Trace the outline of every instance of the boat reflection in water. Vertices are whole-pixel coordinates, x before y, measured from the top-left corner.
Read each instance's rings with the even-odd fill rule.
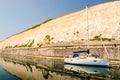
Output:
[[[110,74],[109,68],[102,67],[98,67],[88,66],[81,66],[68,64],[64,64],[64,67],[65,69],[77,72],[82,72],[94,74],[99,74],[97,73],[101,74],[99,73],[104,74]]]

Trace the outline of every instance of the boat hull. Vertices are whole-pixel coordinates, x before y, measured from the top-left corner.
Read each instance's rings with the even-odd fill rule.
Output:
[[[76,58],[66,58],[64,59],[64,63],[67,64],[79,65],[90,66],[94,66],[105,67],[109,67],[109,62],[111,61],[108,60],[95,58],[88,58],[82,59],[78,57]]]

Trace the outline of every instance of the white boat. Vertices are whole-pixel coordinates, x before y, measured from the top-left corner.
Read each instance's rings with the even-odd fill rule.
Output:
[[[87,33],[88,37],[87,42],[87,50],[73,52],[73,56],[72,57],[68,57],[64,59],[64,63],[77,65],[81,65],[94,66],[108,67],[109,67],[110,60],[106,59],[101,59],[97,56],[94,55],[90,53],[89,42],[89,31],[88,18],[88,9],[87,12]],[[87,53],[87,56],[79,56],[80,53]]]
[[[72,57],[68,57],[64,59],[64,63],[66,63],[66,64],[73,64],[73,65],[99,66],[99,67],[109,67],[109,63],[111,62],[108,59],[101,59],[97,55],[94,55],[90,53],[89,54],[87,54],[87,56],[79,56],[79,53],[76,52],[85,52],[85,51],[78,51],[73,53],[73,56]],[[87,52],[87,51],[86,52]]]

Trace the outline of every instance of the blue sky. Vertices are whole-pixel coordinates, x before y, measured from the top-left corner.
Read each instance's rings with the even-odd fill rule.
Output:
[[[67,14],[74,12],[79,11],[85,8],[87,1],[88,6],[91,6],[106,2],[110,1],[112,0],[0,0],[0,41],[3,40],[8,37],[14,34],[18,33],[27,29],[44,21],[49,19],[54,18]]]

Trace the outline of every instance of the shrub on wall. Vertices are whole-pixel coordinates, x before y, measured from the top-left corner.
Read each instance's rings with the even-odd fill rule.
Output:
[[[34,43],[34,40],[32,40],[32,42],[28,44],[28,47],[32,47]]]
[[[36,45],[38,46],[39,47],[40,47],[44,44],[40,43]]]
[[[49,35],[46,35],[44,39],[44,40],[46,44],[50,44],[51,42],[54,38]]]

